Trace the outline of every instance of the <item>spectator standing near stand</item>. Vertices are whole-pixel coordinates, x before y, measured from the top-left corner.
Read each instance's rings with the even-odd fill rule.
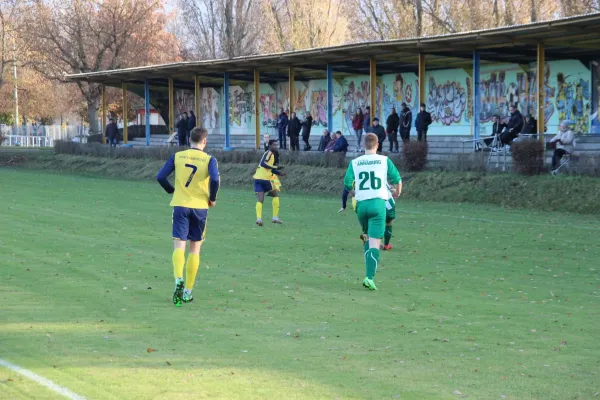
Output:
[[[308,113],[307,111],[304,121],[302,121],[302,138],[305,145],[304,151],[310,151],[312,147],[310,146],[309,142],[310,134],[312,127],[313,119],[309,111]]]
[[[277,121],[278,136],[279,142],[279,149],[287,149],[287,145],[286,130],[289,122],[288,117],[283,108],[280,109],[280,114]]]
[[[112,147],[115,148],[118,143],[118,138],[119,134],[117,124],[116,124],[114,119],[110,118],[105,130],[105,135],[107,139],[107,143]]]
[[[368,133],[369,128],[371,127],[371,123],[370,106],[367,106],[366,109],[365,113],[363,116],[363,129],[365,134]],[[359,143],[359,150],[362,150],[363,146]]]
[[[180,115],[180,120],[177,122],[176,127],[178,139],[179,146],[184,148],[187,144],[187,122],[184,118],[184,114]]]
[[[392,108],[391,113],[387,118],[386,123],[386,129],[389,140],[389,151],[394,153],[394,145],[395,143],[396,152],[398,152],[398,141],[397,137],[400,119],[395,109],[396,108]]]
[[[431,125],[432,121],[430,113],[426,111],[426,107],[424,103],[420,103],[420,111],[417,115],[416,122],[415,120],[415,125],[417,132],[417,137],[418,141],[422,141],[427,142],[427,133],[429,125]]]
[[[379,125],[379,121],[378,117],[373,119],[373,124],[369,129],[367,133],[372,133],[376,135],[378,139],[378,145],[377,152],[380,153],[382,152],[382,147],[386,137],[385,128],[384,130],[383,126]]]
[[[400,117],[400,133],[403,143],[407,143],[410,139],[410,132],[412,125],[412,112],[408,107],[406,103],[402,103],[402,109]]]
[[[360,151],[362,147],[361,143],[363,128],[364,116],[362,112],[361,108],[358,108],[352,120],[352,125],[357,141],[357,151]]]
[[[290,147],[291,151],[299,151],[299,137],[302,127],[301,123],[297,116],[295,112],[291,112],[291,117],[288,123],[288,135],[290,139]]]
[[[187,133],[188,135],[188,146],[189,144],[189,138],[191,134],[191,131],[195,128],[197,123],[196,121],[196,117],[193,111],[191,109],[190,112],[187,124],[188,128],[187,127],[188,131]]]

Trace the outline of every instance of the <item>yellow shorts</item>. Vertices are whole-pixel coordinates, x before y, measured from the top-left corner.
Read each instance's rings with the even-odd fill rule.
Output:
[[[281,191],[281,184],[279,179],[278,176],[274,175],[273,176],[271,180],[273,189],[279,191]]]

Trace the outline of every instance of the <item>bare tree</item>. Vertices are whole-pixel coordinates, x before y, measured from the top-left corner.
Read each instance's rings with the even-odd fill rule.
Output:
[[[35,6],[27,21],[24,33],[32,49],[31,61],[29,65],[49,79],[63,81],[65,74],[90,72],[174,60],[177,49],[176,40],[165,33],[164,28],[166,18],[158,0],[73,0],[66,2],[59,0],[35,0]],[[87,110],[91,131],[98,131],[98,115],[100,92],[100,84],[79,82],[77,84],[87,103]]]
[[[343,43],[347,33],[347,21],[342,15],[342,0],[264,0],[263,4],[264,14],[269,16],[271,20],[266,31],[265,44],[270,51],[286,51],[327,46]]]
[[[6,70],[11,66],[13,62],[17,62],[16,57],[13,50],[17,47],[17,41],[19,49],[22,49],[22,43],[18,34],[21,24],[23,15],[30,3],[26,0],[2,0],[0,3],[0,89],[6,83],[5,74]]]
[[[179,18],[182,22],[176,32],[184,41],[184,48],[187,56],[191,58],[204,59],[230,58],[247,55],[256,54],[258,50],[259,36],[261,28],[258,22],[261,18],[261,9],[259,0],[224,0],[220,1],[206,0],[178,0],[179,12]]]

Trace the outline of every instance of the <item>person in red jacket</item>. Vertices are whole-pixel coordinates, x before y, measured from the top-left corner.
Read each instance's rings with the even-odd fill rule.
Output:
[[[361,108],[358,108],[352,120],[352,125],[355,135],[357,139],[357,150],[361,151],[361,141],[363,129],[364,116],[362,112]]]

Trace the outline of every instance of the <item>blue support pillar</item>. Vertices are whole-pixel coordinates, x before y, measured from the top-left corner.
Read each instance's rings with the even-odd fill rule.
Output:
[[[224,105],[225,111],[224,109],[225,121],[225,150],[231,150],[230,145],[230,117],[229,96],[230,80],[229,75],[226,71],[224,74],[224,85],[223,89],[224,93],[223,95],[224,101]]]
[[[328,64],[327,67],[327,128],[331,133],[333,130],[333,69],[331,64]]]
[[[480,53],[474,50],[473,55],[473,117],[474,121],[473,126],[473,139],[480,139],[480,113],[481,109],[480,88]],[[475,143],[478,142],[474,142],[473,146],[475,149]]]
[[[145,83],[144,89],[145,111],[145,129],[146,145],[149,146],[150,144],[150,135],[151,131],[150,126],[150,89],[149,82],[146,78]]]

